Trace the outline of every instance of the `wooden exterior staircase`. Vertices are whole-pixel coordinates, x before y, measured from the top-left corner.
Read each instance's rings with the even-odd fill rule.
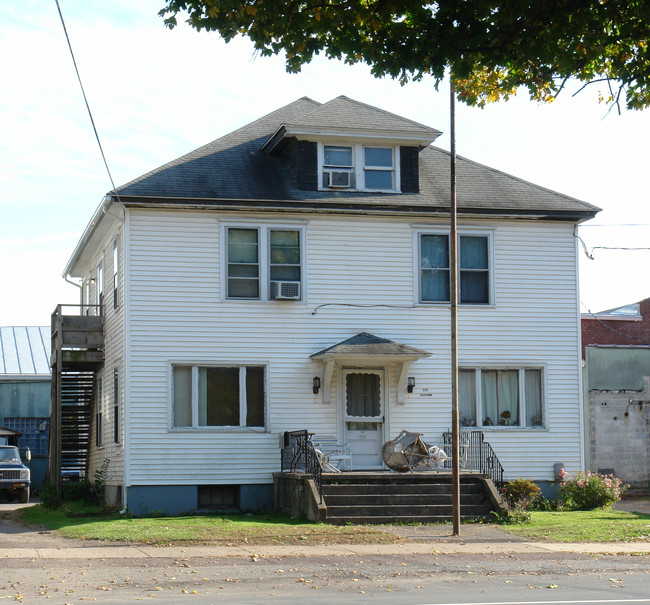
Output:
[[[52,344],[50,364],[52,373],[48,480],[55,485],[59,497],[62,479],[67,476],[79,477],[87,475],[92,425],[92,419],[96,371],[103,366],[104,358],[103,318],[100,307],[91,307],[96,315],[67,315],[63,313],[63,306],[59,304],[52,316]],[[89,306],[75,308],[87,311]]]

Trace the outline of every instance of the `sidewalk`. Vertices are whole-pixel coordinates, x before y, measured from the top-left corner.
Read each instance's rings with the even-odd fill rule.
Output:
[[[332,556],[410,555],[497,554],[525,553],[530,554],[553,553],[616,554],[650,554],[650,542],[626,543],[552,543],[532,542],[514,539],[504,532],[501,541],[492,537],[482,540],[478,537],[464,537],[462,528],[460,538],[449,535],[428,538],[424,541],[406,543],[365,545],[304,545],[276,546],[272,545],[250,546],[186,546],[182,547],[105,545],[70,548],[10,548],[0,549],[0,559],[152,559],[223,558],[228,557],[253,558]]]
[[[461,526],[460,536],[452,536],[451,525],[399,526],[382,526],[383,531],[411,541],[402,543],[363,545],[336,544],[332,545],[293,545],[283,546],[267,545],[251,546],[247,545],[231,546],[155,546],[107,544],[95,545],[85,544],[72,547],[46,548],[0,548],[0,559],[75,559],[79,560],[100,559],[153,559],[222,558],[226,557],[255,558],[329,556],[352,556],[429,554],[438,555],[470,554],[557,553],[612,554],[650,554],[650,541],[611,543],[563,543],[527,541],[508,533],[496,525],[469,524]],[[650,500],[623,500],[615,505],[616,509],[650,514]]]

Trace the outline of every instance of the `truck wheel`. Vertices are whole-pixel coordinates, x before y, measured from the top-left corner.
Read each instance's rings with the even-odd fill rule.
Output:
[[[30,489],[29,487],[25,487],[21,489],[20,494],[19,502],[22,503],[29,503]]]

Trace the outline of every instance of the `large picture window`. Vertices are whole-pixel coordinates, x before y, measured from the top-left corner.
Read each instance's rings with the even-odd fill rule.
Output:
[[[172,387],[173,401],[172,427],[244,427],[265,428],[265,368],[261,366],[199,366],[173,365]]]
[[[490,270],[490,240],[488,235],[459,235],[458,243],[459,302],[465,304],[489,304],[491,287]],[[450,302],[450,247],[448,234],[426,233],[419,233],[419,264],[420,302]]]
[[[544,423],[542,384],[542,370],[538,368],[519,368],[515,369],[460,369],[459,374],[458,390],[460,425],[466,427],[483,426],[542,428]]]
[[[226,254],[227,262],[226,297],[230,299],[242,299],[261,300],[280,298],[278,284],[282,284],[285,293],[288,285],[294,299],[302,299],[303,246],[302,239],[302,230],[282,227],[256,227],[227,227],[226,232]]]

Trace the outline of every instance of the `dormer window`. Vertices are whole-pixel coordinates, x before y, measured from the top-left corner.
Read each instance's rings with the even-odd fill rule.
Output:
[[[349,190],[387,192],[399,191],[399,174],[398,167],[399,148],[390,146],[374,146],[358,144],[348,145],[335,145],[319,144],[320,188],[326,190]]]
[[[353,148],[344,146],[336,146],[324,145],[323,150],[323,188],[338,188],[355,189],[355,175],[353,157]]]
[[[364,174],[365,188],[373,190],[386,190],[391,191],[395,190],[395,185],[394,181],[395,175],[394,150],[392,147],[385,148],[375,147],[364,147]]]

